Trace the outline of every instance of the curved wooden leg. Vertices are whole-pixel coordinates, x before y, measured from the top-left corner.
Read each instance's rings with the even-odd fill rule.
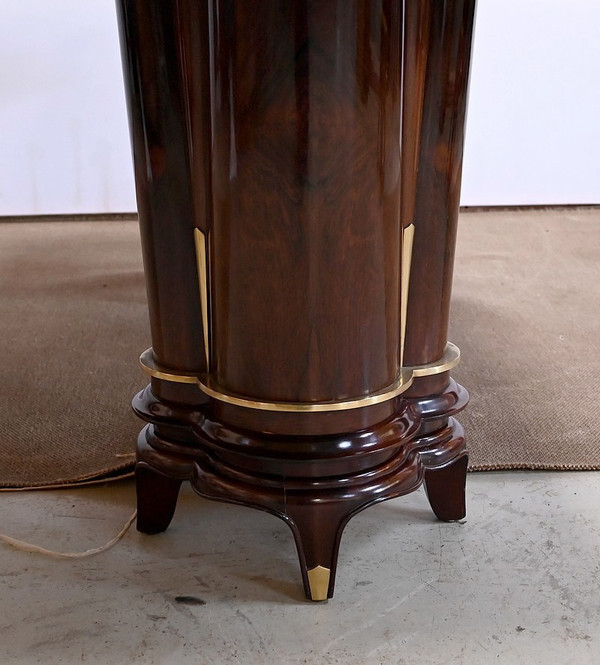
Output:
[[[137,498],[137,521],[136,526],[138,531],[148,534],[154,534],[165,531],[168,527],[173,517],[182,480],[171,478],[156,472],[146,465],[137,464],[135,474]]]
[[[426,492],[432,509],[436,516],[443,521],[455,521],[463,519],[466,514],[465,490],[468,461],[468,456],[464,455],[454,462],[441,468],[426,468],[424,479]]]
[[[441,521],[455,521],[463,519],[466,514],[465,490],[468,459],[464,430],[458,421],[451,415],[459,412],[467,405],[469,397],[467,391],[451,379],[444,390],[427,396],[429,385],[421,386],[423,394],[410,398],[412,408],[422,417],[421,431],[417,434],[415,441],[424,469],[424,482],[427,495],[433,511]]]
[[[333,596],[339,547],[342,531],[350,516],[352,510],[347,504],[337,503],[328,504],[287,505],[285,519],[292,529],[297,547],[306,597],[313,601],[324,601]]]

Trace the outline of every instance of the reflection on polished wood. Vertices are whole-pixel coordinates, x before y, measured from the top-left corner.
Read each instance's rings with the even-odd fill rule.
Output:
[[[415,367],[400,368],[400,375],[392,386],[376,393],[353,400],[320,403],[266,402],[252,400],[236,395],[221,392],[211,381],[210,376],[176,373],[161,367],[156,363],[152,348],[148,349],[142,353],[139,360],[142,368],[150,377],[179,384],[189,384],[196,385],[208,396],[225,403],[262,411],[310,413],[343,411],[367,407],[392,400],[410,388],[415,377],[422,377],[445,373],[457,366],[460,360],[460,350],[449,341],[442,357],[438,361]]]
[[[134,399],[135,412],[148,422],[138,439],[138,527],[146,532],[165,529],[175,506],[180,481],[189,480],[201,496],[265,509],[288,522],[296,541],[307,597],[332,597],[340,535],[350,517],[373,503],[405,494],[426,482],[435,512],[451,517],[461,512],[466,454],[463,432],[451,416],[466,405],[467,395],[447,374],[457,359],[446,355],[447,323],[460,176],[474,0],[346,0],[262,0],[259,12],[254,3],[224,0],[118,1],[152,339],[151,386]],[[256,405],[302,405],[302,409],[256,409]],[[327,413],[327,405],[354,405]],[[437,373],[416,370],[437,365]]]

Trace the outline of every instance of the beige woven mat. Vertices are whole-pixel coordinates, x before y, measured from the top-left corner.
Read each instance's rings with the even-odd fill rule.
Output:
[[[141,425],[129,410],[130,397],[146,383],[135,362],[140,351],[150,345],[137,226],[135,222],[62,222],[0,223],[0,318],[2,375],[0,385],[0,487],[54,486],[121,476],[131,472],[135,439]],[[594,380],[600,372],[600,211],[571,211],[463,214],[459,233],[450,339],[463,348],[463,363],[454,374],[471,392],[472,402],[460,418],[467,432],[473,469],[532,468],[600,468],[599,401]]]
[[[463,362],[453,375],[471,392],[471,404],[460,417],[467,433],[473,469],[600,469],[600,397],[597,380],[600,372],[600,209],[525,212],[467,213],[461,217],[456,260],[450,338],[462,348]]]
[[[0,421],[0,486],[44,486],[83,481],[131,471],[135,439],[141,425],[130,411],[130,397],[146,383],[137,366],[137,356],[149,343],[145,295],[138,230],[135,222],[34,222],[0,224],[0,338],[1,342]]]

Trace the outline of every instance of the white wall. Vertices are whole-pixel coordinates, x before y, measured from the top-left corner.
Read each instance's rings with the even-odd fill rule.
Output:
[[[0,23],[0,215],[108,212],[135,211],[135,199],[114,0],[4,0]]]
[[[67,213],[124,212],[136,209],[114,4],[113,0],[21,0],[3,3],[0,27],[0,215]],[[472,75],[462,205],[587,204],[600,202],[600,2],[596,0],[479,0]]]
[[[473,57],[463,185],[463,205],[578,204],[600,204],[600,2],[596,0],[479,0]]]

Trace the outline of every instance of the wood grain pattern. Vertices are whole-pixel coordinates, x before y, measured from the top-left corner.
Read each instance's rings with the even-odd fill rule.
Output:
[[[266,401],[316,402],[351,399],[379,391],[395,381],[399,369],[402,229],[414,221],[415,229],[405,360],[411,366],[439,360],[445,347],[460,178],[474,0],[261,0],[260,4],[235,0],[118,0],[153,346],[158,365],[177,371],[208,374],[223,390]],[[433,509],[443,519],[454,519],[464,508],[465,441],[454,414],[464,407],[469,396],[445,374],[417,379],[407,395],[376,406],[333,414],[267,413],[208,400],[195,386],[171,384],[158,378],[133,400],[136,413],[148,423],[138,442],[138,529],[152,533],[166,528],[175,507],[180,482],[188,480],[203,497],[247,505],[269,511],[288,522],[296,540],[305,589],[310,598],[310,568],[330,569],[328,596],[332,596],[340,534],[351,516],[373,503],[405,494],[426,482]],[[199,228],[209,239],[210,316],[207,332],[203,329],[193,231]],[[210,336],[210,366],[205,362],[204,332]]]
[[[442,2],[430,1],[428,15],[429,24],[426,60],[426,76],[420,136],[415,215],[415,234],[409,298],[405,357],[407,365],[420,365],[435,361],[442,356],[447,339],[453,264],[460,196],[465,124],[475,0],[449,0]]]
[[[213,111],[214,146],[212,172],[213,200],[213,374],[217,383],[230,392],[266,400],[315,402],[359,397],[389,386],[397,377],[399,333],[395,302],[399,300],[400,230],[398,215],[400,184],[401,17],[398,2],[347,0],[341,13],[336,2],[278,2],[266,0],[257,13],[251,3],[216,2],[213,17],[214,62]]]
[[[192,86],[185,75],[186,52],[180,45],[205,44],[206,17],[202,15],[203,3],[189,2],[184,17],[180,12],[180,3],[123,0],[117,3],[122,44],[128,45],[123,51],[123,65],[130,124],[137,198],[153,348],[156,356],[164,366],[177,370],[206,371],[202,342],[203,334],[198,288],[195,248],[190,239],[199,219],[207,219],[207,208],[198,209],[207,198],[203,179],[196,178],[192,184],[192,172],[199,168],[202,139],[208,128],[202,106],[198,111],[198,121],[192,128],[189,122],[190,108],[205,91],[199,89],[203,77],[194,77]],[[195,159],[190,161],[190,139],[194,139]],[[185,39],[193,25],[199,32]]]

